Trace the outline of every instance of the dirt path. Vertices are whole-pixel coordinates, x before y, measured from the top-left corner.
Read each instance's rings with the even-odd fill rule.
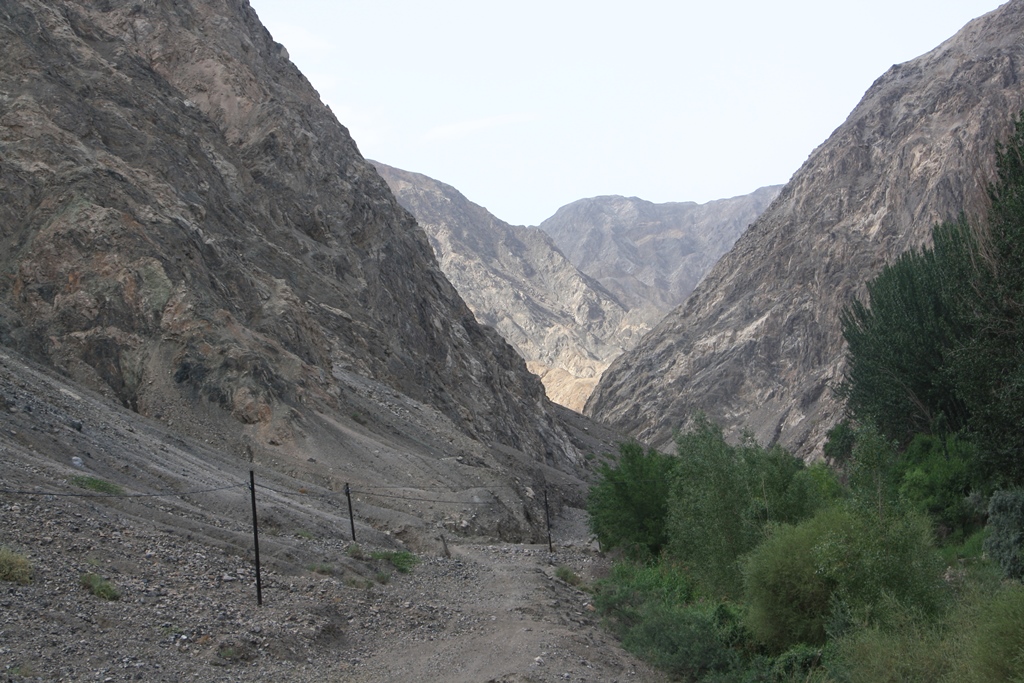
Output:
[[[592,555],[567,549],[551,555],[545,546],[470,545],[453,548],[452,560],[435,560],[411,574],[388,598],[407,611],[410,621],[428,619],[427,635],[414,628],[398,634],[355,667],[349,680],[369,682],[414,679],[460,682],[497,681],[591,681],[660,680],[659,676],[626,655],[608,635],[600,630],[590,606],[588,594],[554,577],[556,563],[574,567],[588,579],[596,567]],[[447,604],[443,617],[437,618],[437,607],[430,602],[443,595]]]

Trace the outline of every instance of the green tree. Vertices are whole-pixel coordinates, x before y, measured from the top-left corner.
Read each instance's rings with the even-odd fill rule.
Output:
[[[949,357],[969,334],[969,327],[958,313],[957,297],[962,283],[954,283],[951,274],[966,274],[963,263],[969,260],[969,228],[963,220],[935,227],[933,231],[934,248],[904,253],[867,284],[867,303],[855,300],[841,312],[842,331],[848,346],[846,373],[838,391],[859,423],[874,423],[886,437],[905,445],[918,433],[945,433],[958,430],[967,423],[968,412],[957,392],[949,366]]]
[[[599,480],[590,490],[587,507],[590,517],[590,527],[604,549],[621,547],[634,556],[657,557],[667,542],[666,524],[671,473],[675,464],[673,458],[651,449],[645,453],[643,447],[635,442],[620,444],[620,456],[614,468],[605,463],[599,468]]]
[[[988,189],[991,202],[985,229],[979,230],[970,286],[962,288],[961,315],[975,321],[974,334],[954,355],[953,366],[958,388],[971,412],[971,428],[978,435],[987,475],[997,485],[1024,485],[1024,342],[1024,241],[1024,120],[1023,116],[1016,121],[1015,131],[1007,143],[997,147],[998,180]]]
[[[828,483],[820,471],[809,472],[803,463],[780,447],[765,450],[748,437],[739,447],[728,444],[721,428],[700,416],[690,431],[677,436],[678,455],[671,492],[668,526],[670,540],[668,551],[673,558],[687,567],[705,593],[714,597],[736,597],[743,591],[739,559],[761,541],[768,524],[792,523],[810,516],[827,497]]]

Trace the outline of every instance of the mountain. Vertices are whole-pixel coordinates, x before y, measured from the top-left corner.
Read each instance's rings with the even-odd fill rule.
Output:
[[[580,270],[599,282],[651,329],[673,308],[683,302],[700,280],[752,222],[765,210],[780,191],[781,186],[759,188],[749,195],[703,203],[681,202],[657,204],[633,197],[607,196],[579,200],[561,208],[539,226]]]
[[[735,434],[748,429],[763,443],[779,443],[809,458],[819,454],[827,431],[841,416],[842,407],[831,390],[842,376],[845,352],[839,321],[841,307],[865,291],[865,282],[901,252],[927,244],[933,224],[964,212],[971,217],[984,216],[986,184],[993,178],[994,145],[1008,134],[1024,103],[1024,1],[1014,0],[968,24],[952,38],[921,57],[891,68],[871,86],[847,120],[812,154],[771,205],[708,274],[688,300],[607,370],[585,409],[588,414],[660,446],[697,411],[703,411]]]
[[[625,350],[633,347],[674,305],[680,303],[709,268],[777,194],[779,187],[763,188],[750,195],[699,205],[695,203],[654,204],[636,198],[604,197],[580,200],[564,207],[538,227],[513,226],[501,221],[452,187],[426,176],[373,162],[397,198],[426,231],[442,269],[481,322],[494,327],[526,360],[529,368],[541,378],[551,401],[580,411],[607,365]]]
[[[426,237],[325,105],[243,0],[73,1],[9,0],[0,5],[4,47],[0,57],[0,343],[184,435],[202,438],[235,455],[241,467],[256,464],[339,489],[347,480],[462,489],[485,484],[503,487],[488,515],[480,514],[476,531],[513,538],[538,534],[538,503],[523,492],[564,475],[566,494],[578,497],[584,484],[571,476],[584,464],[578,440],[515,351],[492,329],[480,325],[439,268]],[[425,514],[408,524],[431,525],[447,512],[419,503]],[[482,467],[467,475],[461,462]]]
[[[480,322],[493,327],[522,355],[531,371],[541,377],[550,400],[579,411],[610,361],[627,349],[651,326],[637,327],[626,308],[595,281],[579,272],[562,254],[546,233],[536,228],[508,225],[465,197],[454,188],[423,175],[373,162],[403,207],[409,210],[426,232],[444,273],[452,282]]]

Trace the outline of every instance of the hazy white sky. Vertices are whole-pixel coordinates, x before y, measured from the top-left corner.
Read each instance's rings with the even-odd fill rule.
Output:
[[[581,198],[609,194],[636,196],[655,202],[709,200],[745,194],[761,186],[785,183],[812,151],[841,124],[873,81],[891,66],[927,52],[958,31],[966,22],[1000,6],[999,0],[863,0],[857,3],[799,0],[670,1],[538,0],[249,0],[259,16],[353,136],[364,156],[448,183],[504,221],[535,225],[566,204]]]

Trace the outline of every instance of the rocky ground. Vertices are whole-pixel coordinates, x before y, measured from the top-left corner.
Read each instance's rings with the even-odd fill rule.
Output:
[[[408,679],[445,681],[662,680],[660,676],[623,651],[601,627],[590,607],[590,594],[555,576],[563,564],[589,584],[607,570],[610,562],[588,544],[584,512],[568,504],[559,505],[553,524],[554,554],[545,544],[501,542],[501,511],[514,503],[489,498],[502,471],[472,465],[473,455],[429,460],[397,442],[376,442],[382,482],[413,466],[467,472],[457,491],[399,489],[355,496],[358,547],[353,547],[344,495],[317,482],[316,472],[294,467],[290,474],[224,449],[216,420],[187,422],[170,406],[164,423],[146,420],[5,350],[0,355],[0,544],[28,558],[34,571],[31,584],[0,582],[0,680],[17,681],[387,681]],[[256,469],[264,605],[257,606],[248,469]],[[103,600],[81,586],[83,574],[101,575],[121,594],[118,600]],[[411,551],[420,561],[406,574],[373,553]],[[367,422],[385,424],[395,405],[367,400],[362,405]],[[82,487],[84,476],[119,486],[122,498]],[[455,498],[460,505],[428,501]]]
[[[2,495],[0,499],[0,542],[30,558],[34,573],[32,584],[0,583],[0,671],[11,681],[160,681],[337,680],[369,682],[403,680],[472,681],[593,681],[660,680],[659,676],[629,656],[600,627],[590,605],[590,594],[555,577],[556,567],[565,566],[589,583],[606,570],[607,560],[588,547],[560,543],[552,554],[546,545],[504,545],[452,542],[449,556],[422,556],[408,573],[399,572],[387,559],[372,560],[370,545],[353,552],[351,541],[297,535],[294,541],[324,558],[301,572],[262,571],[263,606],[257,606],[253,567],[241,527],[225,529],[238,536],[239,546],[214,547],[173,528],[141,523],[112,503],[83,499]],[[81,587],[81,575],[98,573],[120,592],[119,600],[103,600]]]

